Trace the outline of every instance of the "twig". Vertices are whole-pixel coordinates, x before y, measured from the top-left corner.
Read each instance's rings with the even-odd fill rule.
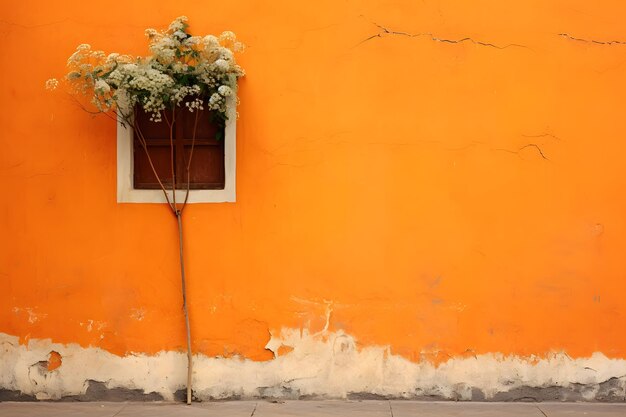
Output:
[[[167,194],[166,188],[164,186],[155,168],[151,157],[147,148],[147,144],[139,126],[135,120],[134,126],[138,134],[139,141],[143,148],[147,157],[149,164],[154,175],[162,191],[169,206],[174,213],[176,211],[175,207],[170,200]]]
[[[186,166],[187,180],[187,188],[184,202],[180,210],[181,214],[187,204],[190,190],[190,168],[192,160],[195,142],[197,129],[198,115],[199,112],[196,108],[196,113],[194,122],[194,126],[192,138],[192,142],[190,154],[189,159]],[[183,155],[184,157],[184,152]]]
[[[172,112],[172,120],[171,124],[165,115],[166,119],[170,128],[170,161],[172,182],[172,186],[173,204],[175,212],[176,214],[178,211],[176,201],[176,178],[174,168],[174,149],[173,140],[174,130],[173,132],[176,116],[176,109],[173,105]]]

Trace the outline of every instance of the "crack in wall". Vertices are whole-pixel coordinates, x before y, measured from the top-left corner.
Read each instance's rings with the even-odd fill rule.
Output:
[[[486,146],[488,150],[505,152],[509,153],[514,154],[521,158],[521,152],[525,149],[530,148],[534,148],[542,159],[546,160],[550,160],[545,153],[539,144],[533,143],[529,143],[522,146],[516,150],[514,150],[503,148],[493,148],[489,146],[485,142],[476,141],[464,146],[456,148],[445,148],[446,151],[462,151],[478,146]],[[541,134],[539,135],[522,135],[523,137],[532,138],[551,137],[557,140],[561,139],[551,134]]]
[[[626,45],[626,41],[620,41],[616,40],[608,41],[601,41],[593,39],[587,39],[574,37],[567,33],[559,33],[558,36],[574,41],[602,45]]]
[[[544,153],[542,149],[539,145],[533,143],[529,143],[521,147],[517,150],[516,151],[508,149],[501,148],[497,148],[493,150],[506,152],[510,153],[515,154],[520,157],[521,157],[520,153],[525,149],[529,148],[533,148],[536,149],[540,156],[545,160],[549,160]]]
[[[542,133],[544,134],[528,135],[524,134],[521,136],[528,138],[537,138],[548,137],[552,138],[556,140],[561,140],[561,138],[553,134],[549,133]]]
[[[433,41],[442,43],[459,44],[467,42],[474,44],[474,45],[488,47],[502,50],[512,47],[527,48],[526,46],[513,43],[502,46],[492,43],[474,39],[470,37],[465,37],[458,39],[451,39],[441,38],[429,32],[417,33],[413,33],[391,30],[377,23],[371,22],[381,30],[380,32],[367,38],[355,46],[357,46],[376,38],[382,38],[386,36],[394,36],[394,35],[410,37],[411,38],[426,37]]]

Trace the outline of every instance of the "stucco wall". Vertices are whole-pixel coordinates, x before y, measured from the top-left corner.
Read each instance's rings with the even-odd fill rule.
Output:
[[[351,393],[477,399],[524,387],[586,387],[584,399],[624,398],[625,318],[626,164],[624,114],[626,43],[626,3],[619,1],[442,1],[190,2],[135,1],[113,6],[24,0],[0,9],[0,103],[2,196],[0,270],[1,389],[49,398],[85,393],[91,381],[168,396],[184,385],[184,330],[177,259],[176,222],[164,205],[116,204],[116,123],[81,111],[68,96],[44,91],[44,80],[63,73],[66,59],[80,42],[110,52],[146,53],[145,27],[165,27],[175,16],[188,15],[193,33],[204,34],[233,30],[248,48],[238,59],[248,74],[240,83],[237,129],[237,203],[199,204],[187,208],[185,224],[191,328],[200,366],[195,377],[201,398],[266,395],[304,395],[345,396]],[[51,350],[60,354],[63,363],[53,370],[45,363]],[[397,368],[408,379],[397,382]],[[149,381],[145,369],[158,370]]]

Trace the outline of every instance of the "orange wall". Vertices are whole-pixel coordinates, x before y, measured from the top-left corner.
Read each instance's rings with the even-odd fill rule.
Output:
[[[176,15],[189,15],[192,33],[207,34],[232,29],[249,48],[238,59],[248,74],[240,83],[236,204],[195,204],[186,210],[185,228],[194,350],[213,355],[241,355],[261,361],[273,357],[264,347],[271,331],[284,327],[323,328],[327,306],[332,310],[329,328],[353,334],[362,345],[389,344],[394,352],[414,360],[489,352],[529,355],[564,349],[570,356],[584,356],[600,350],[610,357],[626,357],[624,249],[626,245],[626,149],[624,115],[626,45],[578,41],[560,35],[599,41],[626,40],[624,1],[424,1],[211,2],[133,1],[117,6],[25,0],[1,6],[0,102],[2,197],[0,224],[3,235],[0,254],[0,333],[101,347],[117,354],[185,348],[174,218],[164,205],[116,204],[116,125],[105,117],[95,118],[81,111],[67,96],[44,91],[44,80],[64,73],[65,60],[81,42],[100,50],[145,54],[144,28],[164,28]],[[393,31],[427,35],[384,34],[372,21]],[[451,44],[436,39],[472,39]]]

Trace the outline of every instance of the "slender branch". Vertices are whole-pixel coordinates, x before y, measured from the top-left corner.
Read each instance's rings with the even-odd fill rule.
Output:
[[[187,182],[187,187],[184,201],[182,206],[180,210],[181,214],[187,204],[190,191],[190,168],[192,160],[196,136],[198,119],[199,111],[196,109],[192,139],[191,151],[190,152],[189,159],[186,166]]]
[[[167,118],[167,114],[164,110],[163,112],[163,117],[164,117],[166,122],[168,126],[169,127],[171,128],[173,124],[173,122],[170,122],[168,116]]]
[[[117,118],[113,116],[106,111],[100,111],[102,110],[94,111],[90,110],[86,107],[74,96],[68,93],[67,92],[68,97],[70,97],[78,107],[79,107],[85,112],[92,115],[96,116],[101,114],[117,122]],[[115,115],[117,115],[117,113],[113,111],[111,112]]]
[[[176,180],[174,164],[174,142],[173,144],[174,138],[174,127],[176,116],[176,109],[174,104],[172,107],[172,122],[170,123],[168,122],[170,129],[170,162],[172,182],[173,204],[176,214],[178,210],[176,203]]]
[[[190,154],[189,160],[186,166],[187,174],[187,188],[184,202],[180,210],[177,211],[179,231],[179,242],[181,269],[181,274],[183,298],[183,308],[185,316],[186,329],[187,333],[187,348],[188,364],[187,387],[187,404],[191,404],[192,398],[192,383],[193,361],[191,343],[191,336],[189,318],[186,299],[186,287],[184,265],[182,223],[182,213],[187,203],[189,192],[190,176],[189,172],[196,135],[196,131],[198,116],[197,111],[196,114],[192,139],[192,148]],[[184,147],[183,149],[183,160],[184,158]]]
[[[135,120],[134,127],[138,134],[138,138],[141,145],[144,150],[148,160],[149,164],[154,175],[162,191],[169,206],[174,213],[176,210],[175,205],[173,205],[168,196],[166,189],[161,180],[155,168],[151,157],[148,150],[146,141],[144,136],[138,124]]]

